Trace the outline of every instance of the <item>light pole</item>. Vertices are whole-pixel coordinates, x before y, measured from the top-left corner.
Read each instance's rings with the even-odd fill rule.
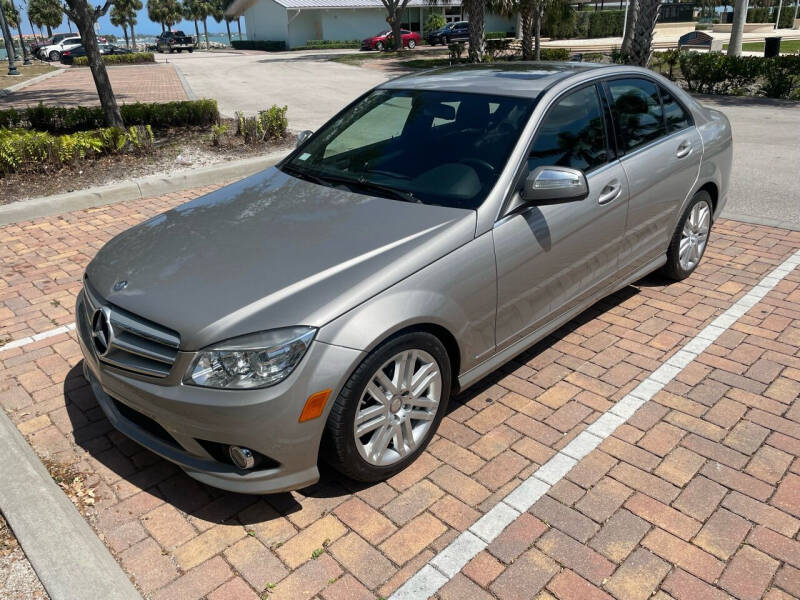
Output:
[[[9,66],[8,75],[13,76],[20,75],[14,63],[14,51],[12,39],[9,31],[2,4],[0,4],[0,25],[2,29],[2,33],[4,38],[7,55]]]
[[[783,0],[779,0],[779,4],[778,8],[776,21],[774,27],[775,30],[777,30],[779,26],[781,12],[782,8]]]

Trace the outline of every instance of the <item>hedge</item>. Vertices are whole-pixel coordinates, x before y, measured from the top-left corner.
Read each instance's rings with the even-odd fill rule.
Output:
[[[719,53],[706,53],[682,52],[679,57],[681,73],[689,90],[709,94],[746,94],[763,95],[774,98],[800,98],[800,55],[787,55],[770,58],[756,57],[734,57]]]
[[[155,63],[155,58],[153,52],[137,52],[137,53],[106,55],[102,56],[103,63],[107,65],[122,64],[136,64]],[[84,56],[80,56],[75,58],[73,62],[74,66],[88,66],[88,57]]]
[[[119,128],[106,128],[61,135],[23,129],[0,129],[0,173],[8,173],[23,170],[41,170],[46,166],[53,166],[57,167],[106,154],[120,152],[126,149],[137,151],[146,150],[152,147],[153,141],[152,129],[148,126],[131,127],[126,130]]]
[[[757,7],[748,9],[747,16],[747,22],[752,23],[774,23],[777,17],[777,8]],[[779,28],[791,28],[793,23],[793,10],[790,4],[788,7],[784,6],[781,12]]]
[[[494,39],[515,38],[515,32],[508,32],[493,31],[484,33],[484,40]]]
[[[0,111],[0,128],[25,128],[53,133],[67,133],[97,129],[105,126],[105,118],[101,107],[75,107],[47,106],[41,103],[39,105],[22,109],[11,109]],[[199,100],[162,103],[142,103],[124,104],[120,106],[121,115],[126,126],[139,125],[149,125],[155,128],[162,128],[182,126],[206,126],[218,122],[219,116],[216,100],[203,99]]]
[[[232,40],[231,44],[234,49],[249,50],[258,50],[271,52],[278,51],[286,51],[286,45],[284,41],[256,40]]]
[[[294,50],[311,49],[357,49],[361,47],[361,40],[307,40],[306,45],[302,47],[291,48]]]

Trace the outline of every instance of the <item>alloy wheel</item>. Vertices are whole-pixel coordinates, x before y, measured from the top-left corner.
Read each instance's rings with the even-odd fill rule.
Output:
[[[430,353],[419,349],[403,350],[383,364],[371,377],[361,397],[355,414],[354,431],[356,446],[362,458],[370,464],[378,466],[389,466],[398,462],[411,453],[423,442],[436,416],[441,399],[442,387],[442,378],[439,365]]]
[[[706,246],[711,224],[711,210],[709,205],[705,200],[701,200],[693,206],[689,215],[684,224],[679,247],[679,260],[681,268],[688,272],[694,269],[698,264]]]

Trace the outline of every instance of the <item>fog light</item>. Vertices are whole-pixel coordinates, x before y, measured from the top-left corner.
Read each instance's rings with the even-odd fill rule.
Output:
[[[229,455],[233,463],[240,469],[249,469],[253,467],[255,463],[255,458],[253,452],[248,448],[231,445],[233,446],[229,446]]]

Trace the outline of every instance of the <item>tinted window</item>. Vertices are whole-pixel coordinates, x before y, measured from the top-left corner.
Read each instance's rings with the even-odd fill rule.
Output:
[[[608,82],[612,98],[613,111],[622,147],[627,150],[631,150],[658,138],[666,134],[666,130],[658,90],[655,84],[643,79],[616,79]]]
[[[676,131],[689,127],[692,123],[691,117],[688,113],[675,98],[675,97],[666,90],[660,87],[661,97],[662,99],[667,128],[670,133]]]
[[[501,173],[530,115],[534,99],[428,90],[403,90],[377,89],[322,127],[308,142],[299,148],[282,168],[291,175],[326,185],[343,186],[355,192],[441,205],[474,209],[481,204]]]
[[[601,106],[595,86],[591,85],[572,93],[559,100],[549,111],[539,127],[528,162],[530,170],[538,166],[562,166],[587,171],[603,164],[608,161],[608,151]]]

